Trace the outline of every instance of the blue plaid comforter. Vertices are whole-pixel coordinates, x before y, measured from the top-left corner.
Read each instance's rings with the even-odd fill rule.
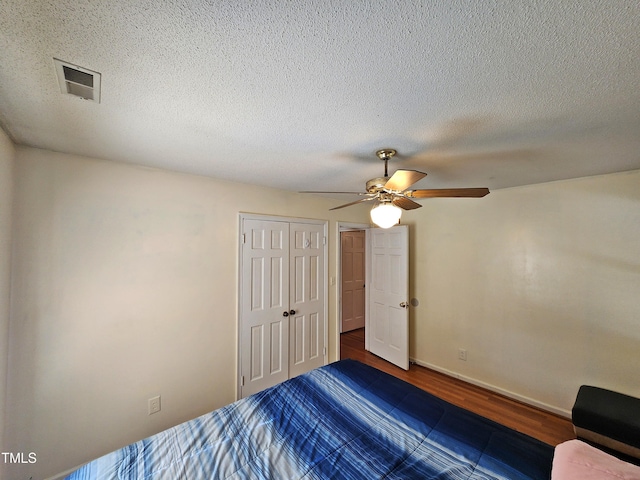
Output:
[[[345,360],[325,366],[113,452],[82,467],[67,478],[71,480],[96,479],[160,480],[195,479],[379,479],[549,479],[553,452],[552,447],[450,404],[381,371],[352,360]]]

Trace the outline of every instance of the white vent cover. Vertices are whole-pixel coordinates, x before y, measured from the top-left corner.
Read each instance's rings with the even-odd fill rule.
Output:
[[[100,94],[101,74],[97,72],[53,58],[60,88],[62,93],[73,95],[88,100],[100,103]]]

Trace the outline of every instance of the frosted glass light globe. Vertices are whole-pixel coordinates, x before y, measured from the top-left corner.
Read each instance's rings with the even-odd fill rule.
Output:
[[[389,228],[395,225],[399,222],[402,213],[402,209],[390,203],[386,202],[387,203],[381,203],[373,207],[370,213],[372,222],[382,228]]]

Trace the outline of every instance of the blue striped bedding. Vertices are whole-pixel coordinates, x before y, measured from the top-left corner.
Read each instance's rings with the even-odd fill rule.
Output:
[[[343,360],[312,371],[259,393],[130,445],[91,462],[69,476],[68,480],[107,479],[147,480],[208,479],[379,479],[550,479],[553,447],[443,401],[407,383],[371,367],[352,360]]]

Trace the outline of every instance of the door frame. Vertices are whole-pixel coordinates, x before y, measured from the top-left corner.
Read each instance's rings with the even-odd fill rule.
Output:
[[[304,223],[323,226],[323,232],[324,242],[323,246],[324,252],[324,262],[323,266],[325,278],[328,279],[329,252],[328,251],[328,220],[260,214],[241,212],[238,214],[237,235],[237,250],[236,254],[237,264],[236,311],[236,399],[241,398],[241,381],[242,373],[241,350],[241,338],[242,300],[241,296],[242,288],[242,270],[243,266],[242,251],[243,240],[242,240],[244,220],[257,220],[290,223]],[[329,292],[326,281],[323,283],[323,293],[324,297],[323,308],[325,313],[324,332],[324,341],[325,347],[324,364],[328,363],[329,351],[328,353],[329,337],[328,333],[329,313]]]
[[[341,286],[342,276],[341,272],[342,252],[340,234],[341,232],[359,230],[365,230],[365,285],[370,285],[370,250],[369,246],[370,238],[370,229],[373,228],[371,224],[367,223],[338,222],[336,232],[336,269],[337,311],[336,320],[337,318],[336,333],[337,359],[340,360],[340,339],[342,324],[342,303]],[[369,289],[365,286],[365,349],[369,350],[369,341],[367,333],[369,318]]]

